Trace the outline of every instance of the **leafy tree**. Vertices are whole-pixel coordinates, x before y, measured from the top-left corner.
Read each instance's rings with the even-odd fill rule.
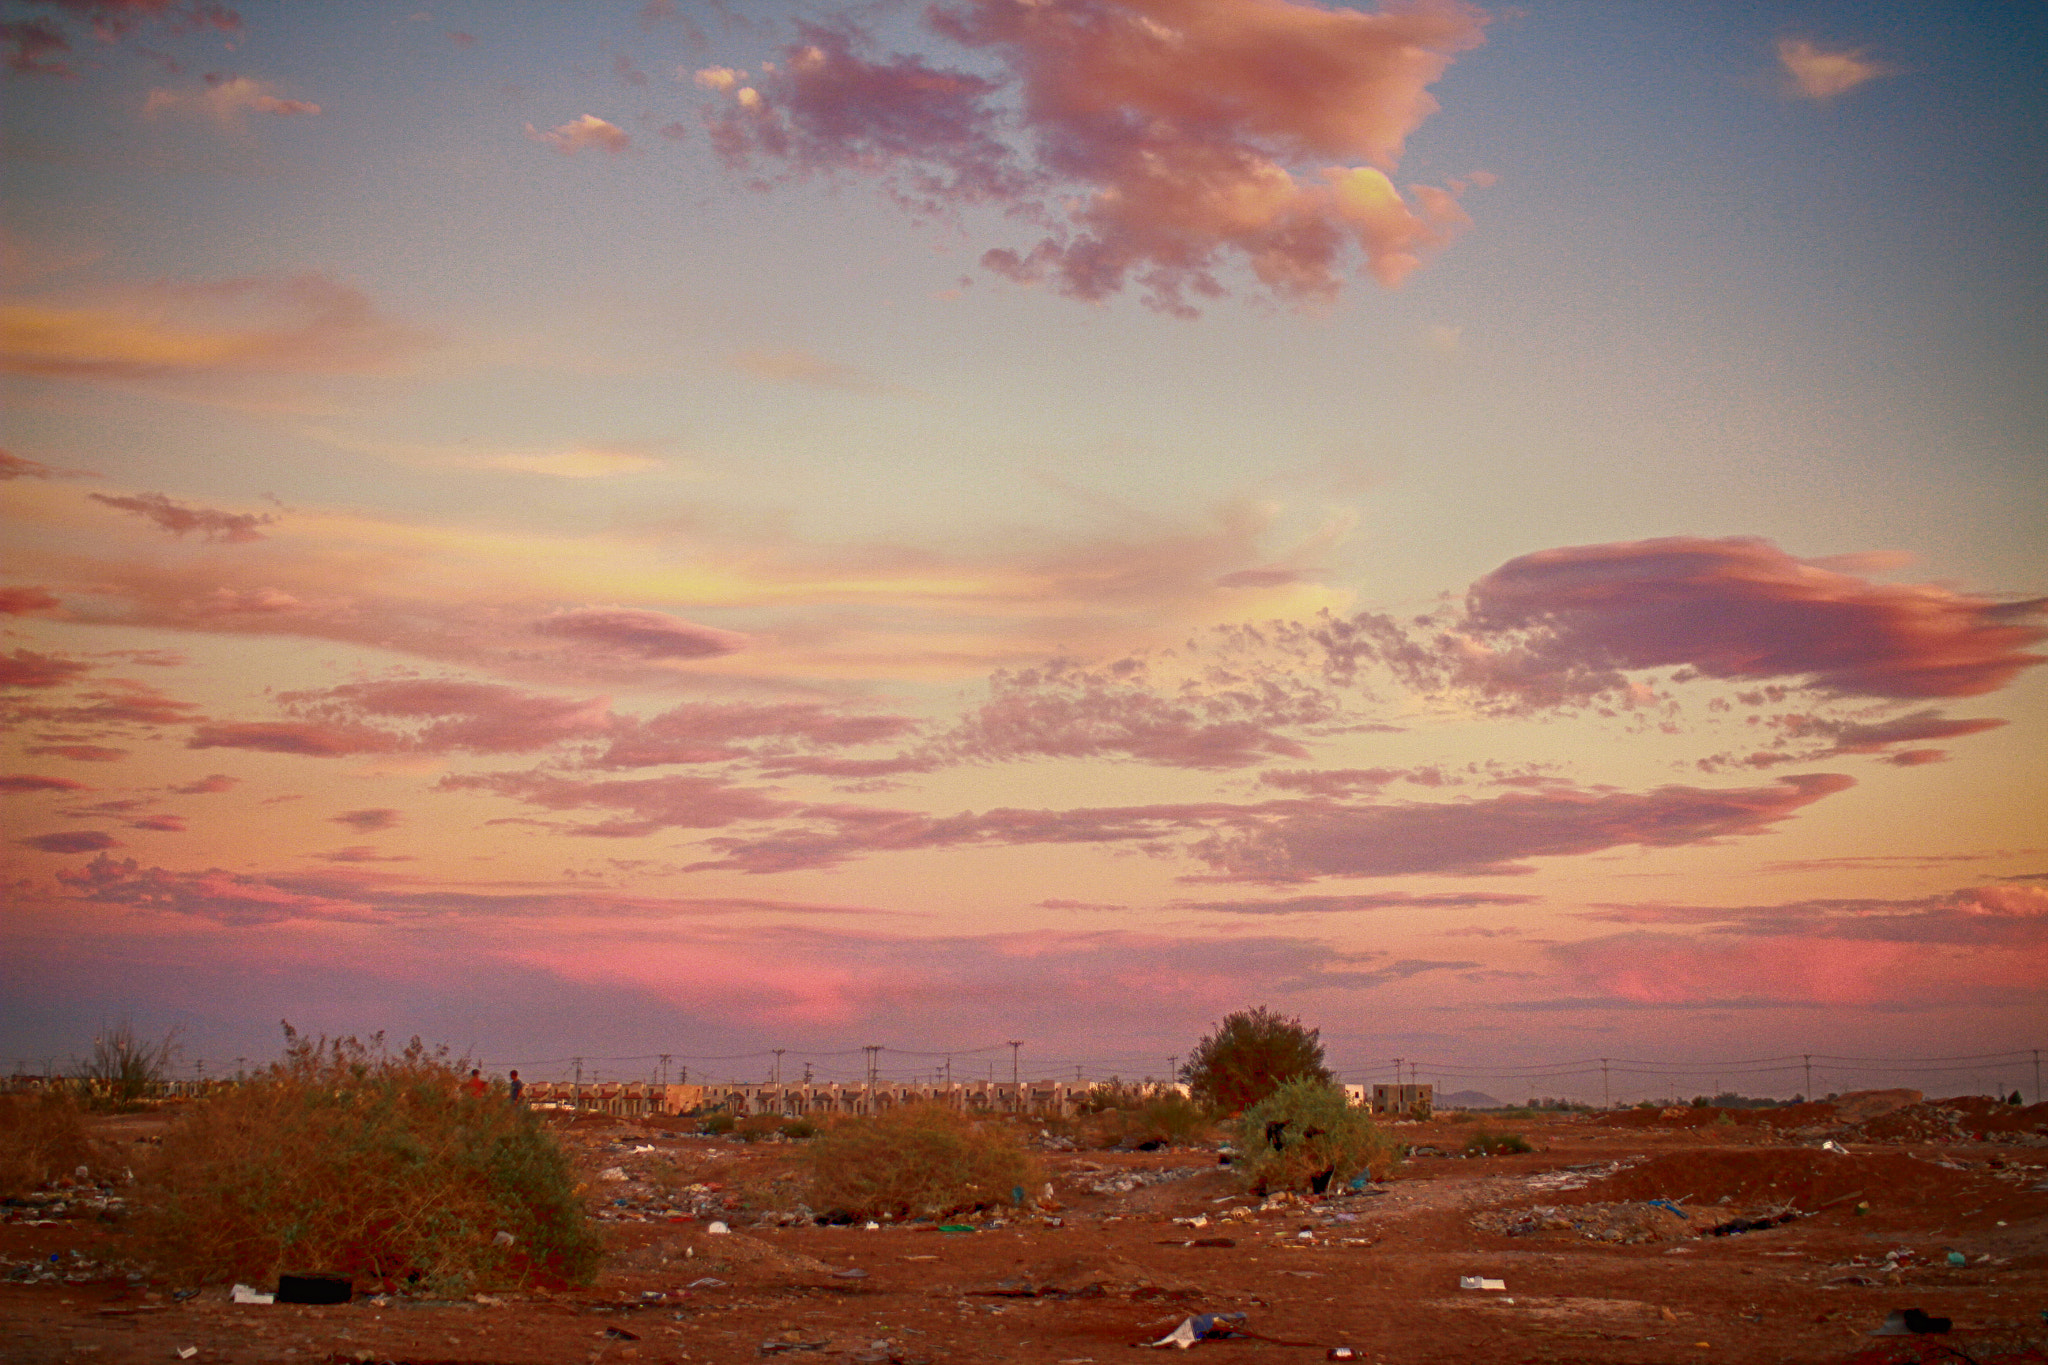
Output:
[[[1327,1085],[1335,1081],[1326,1067],[1318,1030],[1306,1028],[1298,1021],[1261,1006],[1227,1015],[1212,1033],[1200,1040],[1181,1072],[1195,1099],[1227,1113],[1241,1111],[1259,1102],[1288,1080],[1307,1079]]]

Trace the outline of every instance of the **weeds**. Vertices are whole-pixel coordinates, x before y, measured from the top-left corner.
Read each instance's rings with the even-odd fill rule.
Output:
[[[153,1044],[138,1037],[132,1024],[125,1020],[117,1024],[103,1026],[93,1041],[92,1057],[77,1067],[74,1074],[82,1082],[96,1106],[115,1107],[132,1105],[158,1090],[180,1049],[175,1028]]]
[[[256,1079],[193,1110],[168,1137],[144,1204],[142,1227],[167,1266],[207,1280],[264,1279],[279,1273],[330,1273],[438,1294],[465,1294],[491,1284],[589,1281],[600,1254],[596,1236],[587,1223],[566,1157],[532,1112],[511,1104],[500,1089],[478,1098],[460,1094],[461,1069],[415,1040],[398,1055],[386,1052],[382,1037],[306,1040],[287,1027],[286,1057]]]
[[[857,1217],[935,1217],[1015,1201],[1017,1188],[1034,1188],[1042,1176],[1013,1133],[999,1123],[977,1122],[940,1105],[910,1105],[870,1118],[844,1120],[831,1126],[811,1144],[806,1156],[811,1181],[810,1204],[820,1210]]]
[[[1208,1113],[1176,1090],[1118,1103],[1112,1098],[1094,1104],[1078,1125],[1088,1145],[1100,1148],[1133,1148],[1150,1144],[1189,1145],[1207,1136],[1213,1125]]]
[[[1523,1135],[1515,1133],[1494,1133],[1482,1128],[1468,1137],[1463,1149],[1465,1155],[1473,1157],[1485,1157],[1503,1154],[1532,1152],[1533,1148]]]
[[[58,1089],[37,1094],[0,1096],[0,1196],[22,1195],[72,1173],[79,1165],[93,1165],[98,1155],[87,1133],[79,1106],[70,1095]]]
[[[1238,1124],[1236,1171],[1247,1186],[1256,1191],[1309,1190],[1320,1192],[1363,1173],[1382,1180],[1402,1158],[1399,1146],[1360,1109],[1350,1105],[1342,1089],[1305,1076],[1285,1083],[1246,1112]]]

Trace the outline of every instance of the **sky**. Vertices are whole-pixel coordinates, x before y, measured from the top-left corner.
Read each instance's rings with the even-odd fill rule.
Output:
[[[0,1065],[41,1069],[116,1020],[179,1038],[188,1072],[276,1055],[280,1031],[422,1037],[499,1067],[644,1075],[650,1055],[759,1080],[772,1050],[848,1076],[881,1044],[896,1075],[940,1065],[1049,1074],[1160,1075],[1226,1012],[1262,1004],[1314,1027],[1346,1080],[1389,1079],[1400,1056],[1445,1086],[1598,1093],[1591,1057],[1654,1062],[1629,1093],[1755,1092],[1858,1084],[2021,1085],[2020,1057],[2048,1043],[2048,566],[2043,557],[2048,13],[2039,4],[1349,5],[1298,0],[964,0],[855,6],[723,0],[310,5],[174,0],[0,0],[5,72],[0,795]]]

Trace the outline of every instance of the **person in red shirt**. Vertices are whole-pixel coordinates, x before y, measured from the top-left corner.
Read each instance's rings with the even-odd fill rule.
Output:
[[[481,1098],[487,1093],[488,1085],[481,1076],[480,1070],[473,1069],[468,1078],[461,1086],[462,1093],[473,1098]]]

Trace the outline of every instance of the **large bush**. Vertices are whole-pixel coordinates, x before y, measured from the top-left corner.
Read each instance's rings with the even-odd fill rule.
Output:
[[[1307,1077],[1287,1081],[1245,1112],[1238,1124],[1235,1167],[1241,1180],[1254,1191],[1321,1191],[1342,1186],[1361,1173],[1383,1180],[1400,1161],[1400,1145],[1375,1125],[1365,1111],[1349,1104],[1342,1088]]]
[[[1082,1103],[1083,1116],[1077,1127],[1089,1145],[1101,1148],[1129,1148],[1151,1143],[1186,1145],[1203,1139],[1211,1130],[1211,1114],[1175,1089],[1149,1094],[1134,1094],[1105,1086],[1094,1089]]]
[[[1334,1079],[1326,1068],[1318,1031],[1261,1006],[1226,1016],[1213,1033],[1200,1040],[1181,1073],[1196,1100],[1225,1113],[1235,1113],[1259,1102],[1285,1081],[1302,1077],[1327,1084]]]
[[[70,1094],[60,1089],[40,1093],[0,1096],[0,1196],[25,1194],[62,1177],[71,1176],[79,1165],[97,1165],[98,1155],[88,1135],[80,1109]]]
[[[440,1294],[527,1282],[586,1283],[595,1271],[600,1245],[585,1216],[566,1157],[536,1117],[495,1087],[482,1097],[461,1094],[459,1069],[415,1040],[399,1054],[389,1054],[379,1034],[370,1040],[302,1040],[287,1027],[286,1057],[254,1080],[196,1107],[165,1139],[158,1168],[144,1199],[143,1225],[167,1267],[207,1280],[266,1280],[280,1273],[325,1273]]]
[[[889,1110],[875,1117],[841,1120],[809,1144],[810,1204],[822,1212],[859,1217],[942,1217],[952,1213],[1013,1202],[1016,1188],[1033,1189],[1042,1176],[1012,1130],[998,1121],[977,1122],[944,1105],[920,1104]]]

